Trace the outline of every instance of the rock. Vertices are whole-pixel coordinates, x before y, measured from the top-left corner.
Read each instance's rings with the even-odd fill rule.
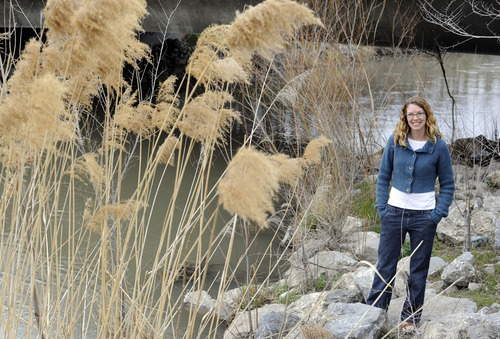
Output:
[[[457,314],[439,317],[427,322],[423,323],[420,329],[423,338],[430,339],[453,338],[464,338],[477,339],[498,338],[500,331],[500,313],[487,315],[477,314]]]
[[[359,289],[358,289],[354,283],[354,280],[355,272],[350,272],[345,274],[335,283],[335,288],[344,290],[355,291],[358,293],[360,293]],[[359,267],[358,270],[360,269]]]
[[[282,283],[287,285],[291,288],[298,286],[305,283],[308,279],[312,279],[312,273],[309,266],[303,267],[292,265],[290,269],[286,271],[284,275],[287,278],[282,279]]]
[[[428,277],[431,277],[440,273],[448,264],[446,261],[439,257],[431,257],[429,270],[428,275]]]
[[[201,315],[205,315],[209,313],[209,312],[213,310],[216,304],[216,300],[209,295],[205,290],[200,291],[195,291],[186,293],[184,300],[184,306],[189,309],[191,306],[196,308],[196,312]]]
[[[298,316],[305,321],[312,323],[321,323],[321,319],[323,318],[323,306],[326,298],[329,292],[315,292],[303,296],[294,302],[290,304],[287,308],[287,312],[293,313]]]
[[[442,219],[436,232],[438,239],[443,242],[449,242],[458,245],[463,244],[465,239],[465,219],[462,214],[465,210],[467,205],[465,201],[462,201],[457,203],[453,203],[448,217]],[[471,236],[485,236],[489,238],[493,238],[495,234],[495,222],[500,216],[499,212],[487,209],[485,207],[481,209],[474,209],[471,214]]]
[[[359,303],[353,304],[340,303],[330,304],[327,310],[327,314],[328,320],[324,326],[324,328],[331,332],[334,338],[354,338],[367,339],[379,337],[385,325],[387,317],[386,312],[378,308]]]
[[[225,310],[225,311],[231,319],[238,310],[238,300],[241,298],[242,292],[241,286],[240,288],[237,288],[229,290],[225,292],[224,292],[221,303],[221,308]],[[216,299],[219,300],[219,298]]]
[[[499,187],[500,189],[500,170],[495,170],[487,175],[486,180],[490,187],[498,189]]]
[[[479,311],[477,312],[484,315],[488,314],[492,314],[500,312],[500,304],[496,303],[494,303],[489,307],[484,307]]]
[[[364,224],[363,219],[357,218],[352,216],[348,216],[346,219],[342,228],[342,232],[346,233],[346,234],[354,232],[359,232],[363,230],[364,226]]]
[[[445,283],[441,280],[438,281],[430,283],[427,284],[426,289],[433,290],[436,292],[441,292],[443,289],[445,285]]]
[[[406,296],[406,285],[408,278],[410,270],[410,256],[401,259],[398,263],[396,276],[393,291],[397,297]],[[430,262],[428,276],[430,277],[435,275],[439,273],[447,264],[442,258],[436,257],[431,257]]]
[[[481,290],[484,286],[484,284],[480,283],[471,283],[473,282],[469,283],[468,288],[471,291],[477,291]]]
[[[351,303],[362,302],[363,298],[362,294],[357,291],[353,290],[343,290],[337,289],[328,293],[324,301],[323,306],[324,308],[333,303]]]
[[[473,255],[469,252],[465,252],[454,260],[453,262],[446,266],[442,273],[441,278],[446,284],[450,284],[454,283],[460,287],[466,287],[471,282],[475,279],[476,272],[474,266],[474,259]]]
[[[341,248],[347,249],[353,253],[358,260],[364,260],[369,262],[375,265],[378,259],[378,247],[380,240],[380,234],[373,232],[356,232],[347,238],[346,244],[341,245]]]
[[[460,163],[468,165],[469,167],[486,166],[490,164],[491,160],[495,157],[498,146],[498,142],[489,140],[483,135],[476,136],[478,137],[458,139],[450,146],[451,155],[454,163]]]
[[[206,291],[202,290],[201,292],[197,291],[191,292],[186,293],[184,300],[184,307],[189,308],[194,307],[197,313],[203,316],[211,312],[216,312],[220,320],[227,321],[231,319],[234,314],[236,310],[235,305],[229,305],[223,301],[221,302],[216,300],[209,295]]]
[[[283,312],[276,312],[272,311],[263,315],[259,319],[257,330],[255,334],[255,339],[276,339],[281,338],[289,332],[296,324],[300,322],[300,318],[293,314],[287,314]]]
[[[396,275],[394,282],[393,293],[393,298],[396,297],[401,297],[406,296],[406,286],[408,277],[405,272],[400,272],[400,273]]]
[[[329,276],[333,276],[339,274],[345,273],[351,270],[357,263],[357,261],[344,253],[336,251],[321,251],[312,257],[309,261],[311,265],[311,269],[314,273],[313,276],[318,278],[321,274],[325,273]]]
[[[430,290],[427,290],[426,293],[422,316],[422,323],[436,319],[440,319],[445,316],[462,313],[471,314],[477,312],[477,305],[471,300],[460,298],[454,298],[441,295],[437,295]],[[400,315],[405,298],[406,297],[403,297],[392,300],[388,312],[388,321],[386,330],[390,330],[397,326],[400,322]]]
[[[365,301],[367,299],[370,292],[373,281],[375,270],[370,267],[360,267],[355,271],[354,278],[354,283],[355,285],[362,294]]]
[[[485,264],[484,267],[484,271],[489,274],[495,274],[495,268],[493,264]]]
[[[262,317],[268,313],[274,312],[278,312],[280,313],[285,312],[285,304],[268,304],[260,308],[238,313],[233,321],[224,333],[223,339],[238,339],[249,338],[253,335],[253,331],[255,331],[259,322]],[[250,327],[249,322],[250,314],[252,321],[252,330]]]
[[[295,248],[295,250],[291,256],[289,260],[292,265],[296,266],[300,266],[304,264],[307,264],[310,258],[320,251],[325,249],[326,247],[327,240],[310,239],[303,242],[303,246],[299,246]]]
[[[317,253],[311,258],[308,261],[305,267],[299,263],[296,265],[292,265],[289,270],[285,272],[286,282],[291,288],[302,284],[310,280],[318,279],[321,275],[325,275],[328,277],[333,277],[336,275],[345,273],[352,269],[358,262],[350,256],[344,253],[336,251],[322,251]]]

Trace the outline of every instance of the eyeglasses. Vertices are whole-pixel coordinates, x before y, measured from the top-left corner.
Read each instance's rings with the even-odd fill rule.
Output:
[[[422,118],[426,113],[422,111],[415,113],[408,113],[405,115],[409,118],[412,118],[417,117]]]

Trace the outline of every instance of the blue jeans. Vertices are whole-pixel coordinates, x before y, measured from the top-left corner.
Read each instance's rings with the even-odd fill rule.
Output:
[[[376,306],[387,311],[391,300],[392,290],[401,248],[408,231],[410,238],[412,255],[410,261],[410,272],[406,287],[407,293],[406,299],[401,312],[401,320],[405,320],[416,324],[420,322],[421,314],[421,309],[424,303],[425,289],[435,233],[437,225],[431,218],[431,210],[407,210],[388,205],[388,211],[382,218],[377,268],[383,280],[375,273],[374,279],[370,293],[367,299],[367,304]]]

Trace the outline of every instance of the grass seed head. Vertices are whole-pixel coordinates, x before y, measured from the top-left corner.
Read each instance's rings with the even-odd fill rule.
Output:
[[[212,25],[203,31],[198,40],[196,47],[188,61],[187,72],[204,84],[220,82],[234,83],[239,82],[248,82],[249,78],[245,67],[248,67],[248,63],[241,58],[238,59],[234,56],[229,56],[230,51],[227,45],[226,40],[230,27],[229,25]]]
[[[164,142],[160,147],[157,154],[160,163],[171,165],[173,166],[174,164],[174,150],[180,148],[180,144],[178,139],[176,137],[170,136]]]
[[[238,118],[237,113],[233,110],[224,108],[225,103],[232,100],[232,96],[226,92],[220,92],[208,91],[194,99],[187,104],[184,109],[184,115],[178,126],[181,131],[189,137],[196,141],[202,142],[206,146],[210,147],[220,142],[223,134],[229,127],[232,120]]]
[[[314,25],[324,26],[320,20],[314,15],[313,11],[303,5],[290,0],[267,0],[255,6],[249,6],[249,8],[237,16],[231,26],[227,41],[228,45],[231,50],[237,50],[251,55],[255,52],[266,58],[270,58],[275,53],[283,49],[287,41],[300,26],[315,24]]]
[[[332,143],[333,142],[329,139],[323,137],[319,137],[319,138],[312,140],[306,147],[303,157],[304,160],[307,165],[312,164],[317,164],[321,162],[321,152],[324,146],[325,146]]]
[[[268,214],[273,213],[274,209],[273,204],[273,198],[275,193],[279,188],[279,181],[280,177],[279,168],[270,158],[263,153],[251,148],[241,148],[229,164],[225,175],[221,180],[218,186],[219,199],[223,206],[229,213],[236,214],[245,219],[256,223],[262,227],[267,227],[267,220]]]

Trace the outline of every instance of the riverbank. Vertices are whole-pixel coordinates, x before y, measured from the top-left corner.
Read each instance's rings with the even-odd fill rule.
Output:
[[[228,291],[217,298],[204,294],[199,303],[203,315],[218,311],[219,319],[228,326],[224,333],[224,338],[335,338],[348,336],[352,338],[378,338],[386,335],[390,337],[399,336],[399,314],[405,295],[405,282],[408,275],[410,251],[406,241],[395,280],[394,297],[388,312],[366,306],[365,301],[370,288],[376,262],[379,237],[376,224],[371,224],[357,216],[352,215],[346,218],[337,239],[329,239],[321,228],[307,230],[289,251],[287,263],[288,269],[278,282],[238,288]],[[460,334],[468,338],[477,338],[488,333],[494,336],[500,328],[500,161],[492,156],[486,166],[467,166],[467,158],[475,154],[470,154],[465,157],[455,158],[454,170],[457,188],[448,218],[443,219],[438,226],[429,276],[422,323],[411,337],[416,338],[456,337]],[[464,213],[468,207],[471,214],[471,250],[464,252]],[[191,305],[192,292],[184,300],[186,305]],[[375,175],[367,179],[367,184],[374,184]]]

